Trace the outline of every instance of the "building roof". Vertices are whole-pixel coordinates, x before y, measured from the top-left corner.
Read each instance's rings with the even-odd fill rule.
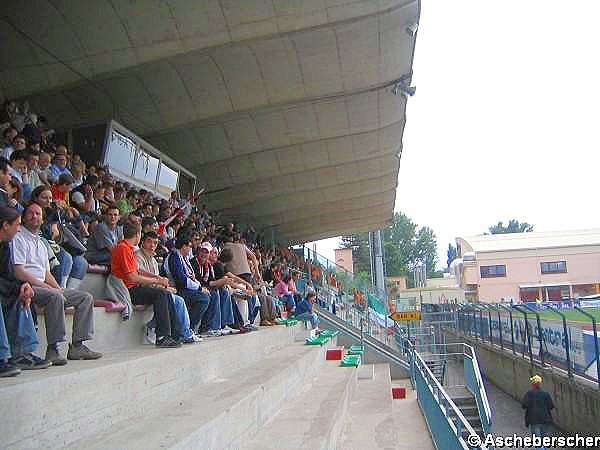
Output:
[[[302,242],[384,227],[392,220],[405,121],[406,96],[391,93],[400,78],[410,84],[416,36],[406,30],[420,19],[420,0],[338,0],[334,2],[304,2],[248,0],[242,2],[181,0],[176,2],[149,0],[138,3],[122,1],[57,2],[41,0],[32,9],[27,2],[10,2],[10,21],[0,30],[1,95],[30,103],[32,111],[45,115],[58,130],[117,120],[196,174],[200,185],[208,189],[203,201],[229,217],[242,217],[260,227],[273,227],[281,241]]]
[[[538,249],[553,248],[574,247],[596,245],[600,245],[600,229],[587,229],[585,230],[551,231],[545,232],[511,233],[505,234],[470,236],[472,237],[459,237],[455,240],[461,245],[463,255],[470,251],[475,253]]]

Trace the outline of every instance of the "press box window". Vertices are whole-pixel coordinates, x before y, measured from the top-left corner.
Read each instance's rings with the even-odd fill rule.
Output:
[[[505,277],[506,277],[506,265],[493,265],[491,266],[480,266],[480,272],[481,278]]]
[[[567,273],[566,261],[557,261],[553,262],[541,262],[541,274]]]

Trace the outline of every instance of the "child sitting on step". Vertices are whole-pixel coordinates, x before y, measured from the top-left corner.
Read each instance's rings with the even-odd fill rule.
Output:
[[[289,284],[292,278],[288,272],[280,282],[279,281],[273,290],[273,292],[285,305],[287,311],[291,314],[295,314],[296,304],[293,294],[289,288]]]
[[[319,319],[313,311],[313,306],[316,300],[316,294],[313,292],[309,292],[306,297],[301,299],[296,306],[296,312],[295,317],[299,320],[310,321],[312,328],[318,332]]]

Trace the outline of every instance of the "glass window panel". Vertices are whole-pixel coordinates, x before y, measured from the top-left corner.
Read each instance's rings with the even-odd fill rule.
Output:
[[[138,155],[137,162],[134,175],[134,179],[139,183],[143,184],[148,189],[154,189],[159,165],[159,159],[140,148]]]
[[[179,179],[179,192],[182,198],[184,198],[186,194],[187,194],[193,191],[194,185],[194,179],[190,177],[183,173],[181,173]]]
[[[162,195],[166,196],[170,196],[172,191],[176,190],[177,186],[178,176],[178,172],[172,169],[168,166],[166,164],[162,164],[160,170],[158,190]]]
[[[112,171],[116,171],[125,176],[131,176],[133,168],[136,150],[136,145],[134,140],[115,130],[112,130],[109,137],[106,150],[106,163]]]

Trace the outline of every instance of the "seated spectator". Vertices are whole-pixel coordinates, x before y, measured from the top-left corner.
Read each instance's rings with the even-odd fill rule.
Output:
[[[169,286],[167,289],[170,293],[172,305],[176,316],[177,326],[174,335],[185,344],[200,342],[202,339],[196,335],[190,327],[190,320],[185,301],[182,297],[176,294],[176,288]],[[155,252],[159,242],[159,238],[156,233],[151,231],[143,235],[141,242],[140,247],[136,252],[136,257],[140,270],[147,272],[155,276],[159,277],[159,266],[155,256]],[[156,329],[156,321],[154,317],[147,326],[148,329]]]
[[[39,173],[39,161],[40,153],[34,150],[30,150],[27,154],[26,160],[27,166],[27,172],[29,176],[29,183],[32,190],[45,183],[41,179]],[[29,201],[29,198],[25,199]]]
[[[46,246],[41,240],[40,233],[40,228],[42,224],[42,209],[37,203],[31,203],[25,209],[23,217],[23,226],[16,235],[11,244],[15,275],[17,279],[30,284],[33,288],[34,293],[33,302],[45,308],[46,335],[48,344],[45,358],[55,365],[63,365],[67,362],[60,354],[57,344],[65,340],[66,335],[64,310],[65,306],[75,306],[73,325],[73,342],[69,346],[67,359],[99,359],[103,354],[91,350],[82,343],[92,338],[94,330],[93,315],[93,298],[89,293],[73,289],[64,289],[59,286],[49,269],[49,258]]]
[[[137,209],[139,202],[139,197],[137,191],[132,189],[126,193],[126,198],[122,198],[116,201],[116,206],[120,209],[121,216],[125,217],[126,216],[133,211]],[[117,194],[117,192],[114,193]]]
[[[189,308],[190,321],[190,325],[193,330],[197,331],[200,325],[202,319],[209,306],[210,300],[208,289],[202,286],[196,278],[194,271],[189,261],[189,257],[192,247],[191,233],[181,233],[176,239],[174,248],[170,252],[163,265],[165,271],[176,287],[178,295],[184,298]],[[218,330],[213,330],[205,335],[208,336],[217,336],[221,334]]]
[[[294,315],[296,305],[293,294],[289,291],[289,283],[291,279],[291,276],[288,272],[283,278],[275,287],[273,290],[273,292],[281,301],[285,303],[288,312]]]
[[[177,322],[170,310],[170,292],[166,289],[170,286],[168,279],[139,270],[134,247],[139,245],[141,237],[141,225],[134,223],[126,222],[123,228],[123,240],[117,243],[112,252],[111,267],[112,274],[123,281],[130,294],[133,305],[153,305],[157,323],[156,336],[156,346],[163,348],[172,348],[181,346],[176,335]]]
[[[35,203],[41,206],[44,212],[44,221],[41,229],[43,237],[50,241],[58,241],[60,237],[60,227],[66,226],[66,222],[64,216],[65,212],[53,204],[53,198],[51,190],[48,186],[43,185],[35,189],[32,193],[31,200]],[[57,250],[56,257],[60,263],[56,267],[52,268],[52,275],[58,280],[61,287],[66,288],[77,289],[81,283],[87,272],[88,263],[83,255],[71,255],[64,247],[60,246]]]
[[[116,245],[122,238],[122,227],[117,226],[120,219],[120,212],[116,206],[109,206],[104,216],[104,220],[95,227],[87,241],[87,251],[85,256],[89,264],[109,265],[111,261],[111,252]]]
[[[277,284],[281,280],[280,265],[278,262],[272,262],[267,270],[265,270],[263,276],[263,280],[273,286]]]
[[[50,184],[49,180],[51,176],[50,170],[51,162],[51,155],[46,152],[41,152],[39,156],[39,160],[38,165],[37,172],[41,181],[46,185]]]
[[[53,197],[53,201],[62,208],[70,205],[69,195],[72,189],[73,177],[69,174],[61,174],[58,178],[57,183],[51,187]]]
[[[0,157],[0,206],[10,207],[9,200],[9,196],[7,190],[9,183],[11,179],[10,171],[11,167],[10,162],[6,159]]]
[[[3,130],[3,141],[0,147],[0,157],[8,159],[10,158],[10,153],[15,150],[12,145],[14,138],[18,135],[18,131],[13,126],[9,126]]]
[[[306,297],[301,299],[296,306],[295,317],[300,320],[309,321],[311,324],[312,328],[318,331],[319,319],[313,311],[313,306],[316,300],[316,293],[309,293]]]
[[[240,331],[229,326],[234,324],[234,319],[231,296],[229,290],[229,279],[225,277],[217,278],[214,269],[210,256],[213,249],[212,245],[208,242],[203,242],[196,257],[192,259],[191,264],[196,277],[204,288],[208,289],[210,293],[210,300],[208,308],[201,322],[200,335],[206,334],[210,336],[216,336],[223,334],[236,333]]]
[[[49,173],[48,181],[51,183],[56,183],[61,175],[69,175],[72,180],[72,175],[70,171],[67,167],[68,161],[68,153],[66,147],[63,145],[58,145],[56,149],[56,154],[54,159],[54,163],[50,166]]]
[[[21,199],[22,195],[21,185],[16,178],[12,177],[9,183],[6,191],[9,197],[8,205],[16,210],[20,213],[22,213],[24,209],[21,203]]]
[[[22,370],[43,369],[50,366],[51,362],[42,359],[34,354],[39,344],[30,307],[31,301],[34,294],[30,284],[21,282],[15,278],[10,246],[10,242],[18,231],[20,226],[20,214],[16,210],[0,206],[0,299],[3,307],[9,310],[5,321],[4,315],[0,310],[0,377],[4,377],[17,375]],[[24,321],[19,324],[19,320]]]
[[[232,273],[225,270],[227,266],[231,261],[233,257],[232,249],[224,248],[218,257],[218,263],[214,263],[215,278],[219,279],[224,276],[230,279],[229,286],[233,289],[232,296],[236,306],[233,310],[235,322],[235,328],[237,328],[242,332],[247,332],[257,329],[252,323],[254,319],[249,312],[256,309],[258,297],[256,297],[252,284]]]
[[[9,160],[13,152],[18,150],[22,151],[26,150],[27,146],[27,141],[25,136],[19,134],[14,137],[10,146],[5,147],[2,152],[1,156]]]

